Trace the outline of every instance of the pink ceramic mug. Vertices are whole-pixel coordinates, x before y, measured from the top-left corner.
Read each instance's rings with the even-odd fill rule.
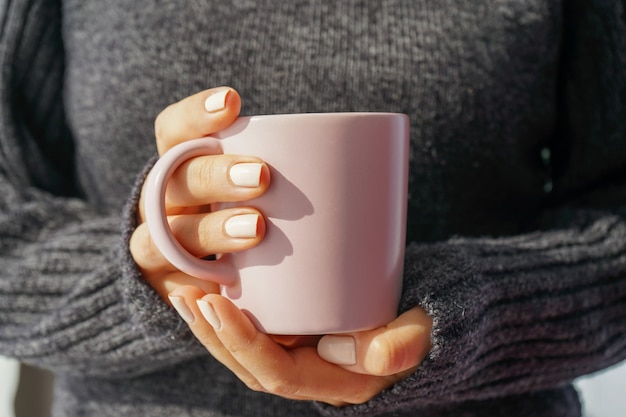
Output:
[[[402,284],[407,197],[409,125],[407,115],[386,113],[322,113],[242,117],[228,128],[216,134],[177,145],[162,156],[151,171],[145,194],[146,221],[157,247],[174,266],[191,275],[221,284],[221,292],[247,314],[261,331],[273,334],[328,334],[363,330],[385,325],[396,317]],[[181,163],[195,156],[220,153],[258,156],[269,165],[271,182],[268,191],[259,198],[238,204],[257,208],[263,213],[267,228],[264,240],[256,247],[242,252],[221,255],[218,260],[207,261],[193,257],[174,238],[167,223],[164,206],[164,191],[170,175]],[[215,210],[228,205],[216,204]]]

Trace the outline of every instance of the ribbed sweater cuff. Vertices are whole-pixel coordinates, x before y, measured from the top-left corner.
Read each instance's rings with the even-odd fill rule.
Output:
[[[115,378],[146,373],[186,360],[198,354],[207,354],[182,321],[144,281],[129,253],[128,240],[136,224],[136,206],[142,181],[138,180],[124,217],[114,216],[99,218],[80,200],[56,198],[35,190],[24,190],[23,201],[16,210],[6,213],[2,220],[2,237],[0,241],[2,276],[0,283],[0,352],[60,373],[95,375]]]
[[[410,249],[412,267],[407,274],[416,286],[411,286],[406,298],[426,308],[434,319],[433,349],[430,357],[416,377],[412,388],[423,392],[429,398],[463,399],[488,398],[492,396],[540,389],[568,383],[578,376],[615,363],[624,358],[626,345],[623,335],[626,330],[626,226],[620,217],[606,216],[581,226],[559,231],[537,233],[509,239],[458,239],[428,248],[416,246]],[[444,393],[439,387],[442,383],[446,388]]]

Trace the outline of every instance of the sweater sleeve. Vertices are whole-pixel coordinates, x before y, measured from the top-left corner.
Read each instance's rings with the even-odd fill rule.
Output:
[[[609,366],[626,358],[626,222],[622,216],[598,213],[597,217],[578,219],[579,225],[570,228],[497,239],[487,238],[473,239],[457,238],[436,244],[412,244],[407,250],[403,309],[421,304],[433,318],[432,350],[417,372],[366,404],[338,409],[322,406],[327,415],[376,415],[380,412],[411,407],[425,408],[437,405],[490,399],[549,389],[571,383],[574,378]]]
[[[437,405],[481,401],[552,389],[570,384],[576,377],[605,368],[626,359],[626,146],[626,55],[626,26],[624,1],[590,2],[582,1],[565,2],[559,126],[551,147],[553,172],[551,196],[540,214],[533,232],[506,237],[456,237],[437,243],[413,243],[407,247],[403,311],[415,305],[423,306],[434,320],[432,351],[416,372],[366,404],[343,408],[321,407],[326,415],[371,415],[409,408],[424,409]]]
[[[62,97],[64,54],[61,39],[61,1],[43,0],[14,0],[2,2],[0,46],[0,353],[60,372],[115,377],[146,372],[187,359],[202,352],[179,319],[142,280],[128,253],[127,240],[135,225],[135,209],[144,172],[140,173],[134,190],[130,190],[126,212],[105,215],[82,198],[74,178],[71,134],[65,122]]]

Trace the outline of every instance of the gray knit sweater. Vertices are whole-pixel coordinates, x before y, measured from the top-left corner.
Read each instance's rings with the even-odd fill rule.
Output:
[[[161,0],[2,0],[0,25],[0,352],[56,372],[56,416],[477,416],[577,417],[581,410],[571,380],[626,359],[626,2],[614,0],[288,0],[173,1]],[[401,309],[421,304],[434,317],[433,350],[417,372],[365,404],[338,408],[251,392],[199,345],[180,318],[144,283],[128,251],[128,238],[134,227],[138,191],[155,155],[153,120],[163,107],[201,89],[228,84],[241,92],[244,114],[343,111],[390,111],[407,113],[411,119],[411,175],[405,286]]]

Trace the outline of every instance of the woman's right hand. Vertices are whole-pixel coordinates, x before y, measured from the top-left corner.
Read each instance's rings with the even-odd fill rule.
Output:
[[[255,246],[262,240],[265,230],[264,219],[259,211],[250,207],[240,207],[211,212],[207,209],[211,203],[246,201],[260,196],[267,188],[270,180],[268,166],[257,157],[234,155],[212,155],[194,158],[182,164],[172,175],[166,190],[165,203],[169,224],[176,239],[193,255],[200,258],[213,254],[241,251]],[[156,145],[160,156],[177,144],[211,134],[230,126],[240,114],[241,102],[238,92],[228,87],[219,87],[197,93],[167,107],[155,119]],[[144,220],[143,190],[139,205],[139,223],[130,240],[130,252],[142,272],[144,278],[168,304],[168,294],[181,285],[194,285],[210,293],[219,292],[216,284],[184,274],[171,265],[154,244]]]

